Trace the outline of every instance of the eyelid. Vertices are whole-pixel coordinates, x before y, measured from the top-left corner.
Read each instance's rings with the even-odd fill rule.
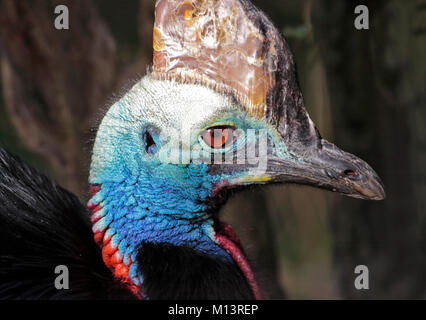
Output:
[[[214,123],[210,123],[209,126],[204,129],[205,130],[207,130],[218,127],[230,127],[234,129],[234,131],[237,127],[236,123],[234,121],[228,120],[230,121],[224,120],[219,121],[221,122]]]

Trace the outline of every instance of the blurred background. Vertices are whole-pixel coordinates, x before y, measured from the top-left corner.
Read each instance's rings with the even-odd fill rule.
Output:
[[[233,198],[222,210],[223,218],[232,225],[245,246],[267,296],[274,299],[288,298],[293,299],[426,299],[426,1],[380,0],[371,1],[291,0],[255,0],[256,4],[269,15],[286,37],[296,56],[300,81],[309,113],[324,138],[367,161],[380,175],[386,187],[387,199],[381,202],[369,202],[348,198],[308,187],[294,186],[274,186],[266,189],[246,191]],[[88,198],[87,179],[91,149],[97,126],[108,106],[122,92],[122,88],[144,75],[152,57],[153,0],[59,0],[0,0],[0,145],[19,155],[26,161],[76,194],[85,202]],[[57,31],[54,27],[54,7],[60,4],[68,5],[70,15],[70,30]],[[360,4],[368,5],[370,17],[370,30],[357,30],[354,26],[354,8]],[[356,265],[365,265],[369,268],[370,290],[355,290]]]

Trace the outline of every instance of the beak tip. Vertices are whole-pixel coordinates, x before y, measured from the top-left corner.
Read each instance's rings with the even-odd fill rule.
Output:
[[[386,193],[384,189],[384,186],[380,179],[381,178],[376,177],[376,178],[372,180],[370,180],[369,184],[368,182],[366,187],[362,187],[354,188],[358,190],[357,191],[362,197],[363,198],[367,200],[380,201],[385,199],[386,197]]]
[[[386,193],[383,186],[384,185],[380,186],[381,187],[377,189],[377,195],[373,200],[379,201],[387,199],[386,198]]]
[[[378,194],[375,196],[371,198],[371,200],[376,201],[381,201],[386,199],[386,195],[384,191],[383,192],[383,193]]]
[[[383,182],[381,180],[376,173],[376,178],[373,184],[374,185],[374,189],[376,193],[376,197],[372,200],[380,201],[386,199],[386,194]]]

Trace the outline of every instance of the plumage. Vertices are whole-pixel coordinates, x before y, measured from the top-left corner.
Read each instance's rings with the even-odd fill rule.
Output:
[[[250,300],[254,298],[253,294],[240,269],[233,264],[226,263],[208,255],[204,254],[185,246],[173,246],[167,243],[147,243],[141,245],[138,255],[138,261],[142,268],[142,272],[144,275],[144,289],[146,296],[152,299],[212,299],[219,300],[238,299]]]
[[[382,183],[375,172],[367,163],[322,139],[306,111],[297,80],[294,59],[284,39],[268,18],[247,0],[157,0],[153,71],[144,77],[110,108],[99,127],[93,149],[89,180],[91,197],[85,209],[75,197],[3,150],[0,157],[0,298],[91,298],[194,299],[261,299],[262,294],[241,244],[230,227],[220,222],[218,211],[230,192],[247,186],[271,183],[295,183],[312,185],[362,199],[380,200],[385,196]],[[66,265],[70,270],[70,290],[58,290],[53,286],[56,265]],[[236,65],[223,66],[219,60],[228,56]],[[243,88],[241,75],[246,78],[248,86]],[[226,20],[219,20],[222,13],[228,13]],[[221,26],[222,34],[213,27]],[[227,67],[229,72],[217,73]]]
[[[115,279],[102,260],[99,247],[94,243],[91,231],[88,211],[76,197],[27,165],[0,147],[0,299],[131,299],[135,297]],[[66,265],[69,269],[72,284],[69,290],[57,290],[54,285],[54,281],[57,276],[54,272],[57,265]]]

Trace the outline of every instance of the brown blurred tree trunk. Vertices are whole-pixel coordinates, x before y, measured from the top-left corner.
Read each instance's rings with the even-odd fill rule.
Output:
[[[134,60],[126,67],[118,63],[117,58],[118,52],[116,42],[93,1],[74,1],[40,0],[30,1],[0,0],[0,38],[1,80],[6,108],[20,138],[31,151],[41,154],[53,169],[56,178],[60,184],[82,197],[86,194],[88,167],[91,145],[87,142],[93,140],[93,128],[100,117],[100,111],[114,90],[118,90],[131,76],[143,75],[146,70],[146,64],[150,62],[151,49],[147,49],[151,44],[152,33],[146,25],[153,25],[149,20],[140,31],[141,48]],[[61,3],[69,7],[69,30],[57,30],[54,26],[54,8]],[[153,12],[153,0],[140,0],[140,15],[150,17]]]
[[[335,237],[335,263],[340,272],[340,287],[345,298],[417,298],[426,296],[424,281],[425,267],[424,251],[425,242],[418,230],[424,230],[425,195],[425,111],[424,107],[426,70],[425,51],[425,1],[364,1],[370,12],[370,30],[357,31],[354,26],[354,9],[360,3],[356,1],[339,1],[321,0],[315,2],[313,20],[322,56],[325,62],[332,103],[337,144],[343,148],[362,157],[375,168],[384,181],[388,200],[378,203],[347,199],[341,199],[336,205],[333,221]],[[354,286],[354,268],[360,264],[368,265],[370,272],[370,291],[357,291]]]

